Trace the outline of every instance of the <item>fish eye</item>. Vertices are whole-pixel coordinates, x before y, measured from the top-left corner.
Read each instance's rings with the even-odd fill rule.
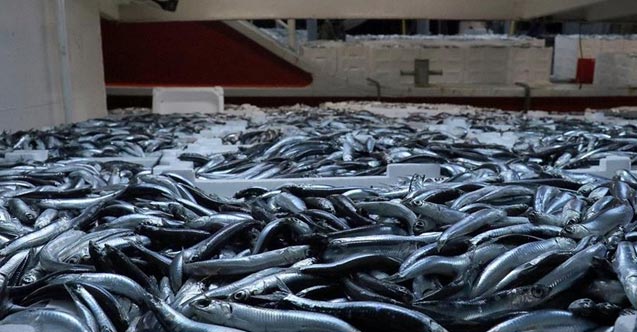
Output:
[[[413,229],[415,232],[419,232],[425,229],[426,223],[422,221],[418,221],[414,224]]]
[[[248,293],[245,291],[240,291],[236,292],[232,295],[232,299],[236,301],[243,301],[247,300],[248,296]]]
[[[531,289],[531,293],[534,297],[538,297],[539,298],[544,296],[547,292],[547,290],[543,287],[534,287]]]
[[[210,305],[211,304],[211,300],[207,299],[199,299],[201,300],[197,300],[195,304],[198,306],[202,307],[206,307]]]
[[[418,206],[422,206],[423,204],[423,202],[419,200],[416,200],[412,201],[413,205]]]

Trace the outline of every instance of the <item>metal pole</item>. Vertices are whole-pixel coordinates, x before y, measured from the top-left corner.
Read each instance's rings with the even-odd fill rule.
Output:
[[[417,20],[417,34],[422,35],[430,35],[431,33],[429,25],[429,20]]]
[[[509,36],[515,35],[516,31],[516,21],[513,20],[509,22],[509,26],[508,33]]]
[[[515,85],[523,88],[524,90],[524,97],[523,110],[525,113],[529,111],[531,107],[531,88],[528,84],[521,82],[516,82]]]
[[[308,41],[313,41],[318,39],[318,23],[316,19],[308,19],[306,23],[307,27]]]
[[[70,68],[69,46],[67,24],[65,0],[57,0],[57,23],[56,21],[57,28],[59,49],[61,60],[61,71],[63,103],[65,123],[69,123],[72,121],[73,105],[73,101],[72,84]]]
[[[297,46],[296,33],[296,20],[292,19],[288,19],[287,23],[288,33],[288,43],[289,47],[296,50]]]

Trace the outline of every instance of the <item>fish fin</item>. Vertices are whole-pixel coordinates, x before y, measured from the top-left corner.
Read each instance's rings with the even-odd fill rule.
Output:
[[[383,281],[390,281],[388,282],[396,283],[404,281],[405,279],[400,276],[399,273],[395,273],[395,274],[388,276],[385,278],[383,278]]]
[[[277,285],[279,289],[279,291],[287,295],[288,294],[293,294],[293,293],[290,289],[280,278],[276,277]]]
[[[0,313],[3,317],[10,313],[11,309],[14,305],[11,301],[10,302],[9,295],[7,289],[7,284],[6,282],[2,282],[0,287]]]
[[[77,287],[74,285],[65,284],[63,285],[66,291],[74,302],[76,302],[76,306],[77,304],[77,302],[80,301],[78,296],[77,295],[73,290],[72,287]]]
[[[421,188],[420,181],[422,181],[422,177],[420,175],[416,174],[411,178],[409,188],[409,192],[412,192],[417,190]]]

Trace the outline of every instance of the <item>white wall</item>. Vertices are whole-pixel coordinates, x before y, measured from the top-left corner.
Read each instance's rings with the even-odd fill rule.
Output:
[[[523,42],[511,41],[450,41],[434,40],[415,40],[336,42],[316,42],[301,46],[301,58],[316,74],[313,85],[317,91],[325,93],[333,91],[343,92],[349,89],[375,90],[366,80],[367,77],[377,80],[384,89],[393,89],[406,92],[415,89],[413,76],[401,76],[399,72],[413,70],[415,59],[430,59],[431,70],[443,70],[443,76],[430,76],[430,84],[455,86],[468,84],[477,85],[496,85],[507,86],[519,82],[535,85],[548,84],[550,74],[552,50],[533,40]]]
[[[65,114],[62,89],[61,58],[58,40],[56,0],[3,0],[0,12],[0,130],[16,130],[55,125],[69,121],[77,121],[106,114],[99,23],[99,11],[95,0],[67,0],[67,11],[69,39],[70,44],[69,51],[71,69],[72,103],[69,114]]]
[[[555,51],[553,69],[553,76],[555,80],[562,81],[571,81],[576,79],[577,65],[577,59],[580,58],[579,36],[575,35],[558,35],[555,40]],[[618,35],[581,35],[582,54],[584,58],[591,58],[596,59],[601,53],[621,53],[628,54],[637,52],[637,36],[631,35],[626,36]]]
[[[27,0],[4,0],[0,12],[0,130],[16,130],[62,123],[64,119],[59,68],[60,58],[57,48],[57,34],[55,24],[55,1]]]

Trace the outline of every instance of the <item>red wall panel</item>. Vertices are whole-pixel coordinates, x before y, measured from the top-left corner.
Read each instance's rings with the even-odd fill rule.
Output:
[[[301,87],[309,85],[313,80],[310,74],[283,60],[230,27],[221,22],[173,22],[151,23],[122,23],[102,20],[102,32],[105,78],[107,86],[208,86],[217,85],[229,87]]]

